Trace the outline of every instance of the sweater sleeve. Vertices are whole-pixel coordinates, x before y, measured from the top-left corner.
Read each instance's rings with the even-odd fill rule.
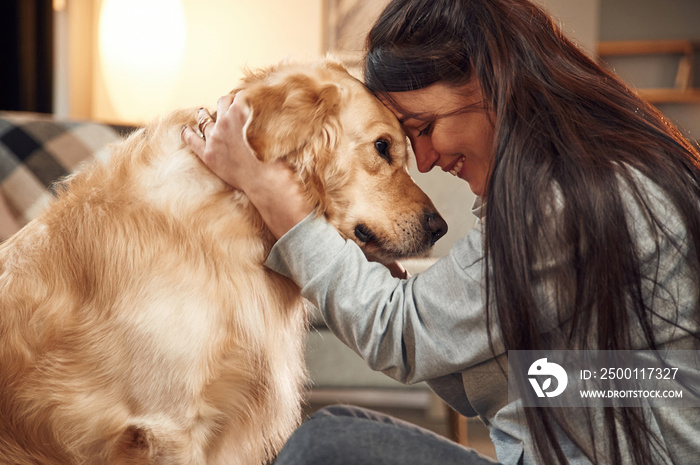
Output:
[[[480,229],[474,229],[455,245],[449,254],[424,272],[405,280],[395,279],[383,265],[368,261],[356,243],[344,239],[327,221],[312,214],[292,229],[275,244],[266,262],[269,268],[292,279],[300,286],[303,296],[319,307],[329,328],[338,338],[355,351],[374,369],[404,383],[415,383],[456,373],[493,357],[488,341],[482,287],[483,258]],[[493,334],[497,354],[502,351],[499,335]]]

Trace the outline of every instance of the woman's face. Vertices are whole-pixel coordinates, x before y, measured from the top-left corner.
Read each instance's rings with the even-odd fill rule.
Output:
[[[417,166],[420,172],[427,172],[436,166],[466,181],[476,195],[485,195],[493,156],[494,133],[493,112],[487,110],[487,104],[477,85],[471,83],[460,87],[450,86],[440,82],[422,89],[403,92],[390,92],[384,102],[399,119],[410,140],[416,158]]]

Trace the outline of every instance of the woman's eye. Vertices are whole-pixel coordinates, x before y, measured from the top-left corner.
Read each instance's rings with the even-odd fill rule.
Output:
[[[424,127],[420,132],[419,130],[418,137],[420,137],[429,134],[432,128],[433,124],[431,123],[430,123]]]
[[[389,142],[382,139],[380,139],[374,142],[375,149],[380,156],[384,159],[391,165],[391,158],[389,154]]]

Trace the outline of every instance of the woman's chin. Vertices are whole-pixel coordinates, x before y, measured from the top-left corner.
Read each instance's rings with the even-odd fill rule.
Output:
[[[471,182],[460,177],[463,181],[468,183],[469,186],[471,191],[477,196],[482,197],[485,193],[485,189],[483,183]]]

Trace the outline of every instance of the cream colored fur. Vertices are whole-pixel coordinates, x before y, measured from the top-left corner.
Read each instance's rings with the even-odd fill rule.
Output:
[[[246,197],[218,180],[186,147],[179,136],[182,125],[194,125],[195,110],[182,110],[152,123],[113,147],[107,164],[92,164],[66,180],[58,196],[47,211],[0,247],[0,462],[18,464],[114,463],[119,464],[260,464],[272,459],[301,419],[302,394],[306,380],[303,357],[307,313],[296,285],[262,266],[274,239]],[[239,86],[246,89],[250,117],[245,136],[262,160],[283,156],[299,175],[313,203],[345,237],[357,241],[370,255],[383,260],[425,253],[431,245],[420,223],[435,208],[407,175],[407,142],[394,116],[337,64],[326,62],[283,65],[251,73]],[[368,226],[376,240],[362,243],[353,234],[358,223]],[[392,164],[379,156],[374,143],[380,139],[390,143]]]

